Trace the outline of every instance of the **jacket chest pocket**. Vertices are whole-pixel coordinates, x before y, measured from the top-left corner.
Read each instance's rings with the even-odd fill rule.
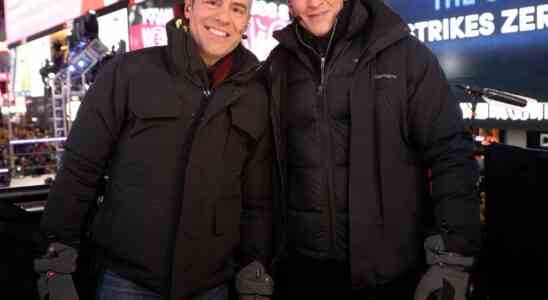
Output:
[[[129,135],[130,138],[145,137],[152,142],[163,137],[163,132],[168,133],[171,126],[174,132],[177,121],[181,118],[182,112],[181,102],[175,97],[166,97],[162,98],[156,97],[153,99],[147,99],[136,94],[135,97],[132,97],[129,102],[129,110],[134,114],[132,127],[130,128]]]
[[[182,110],[177,98],[169,98],[165,94],[163,98],[149,98],[136,95],[128,100],[129,118],[126,122],[123,134],[117,147],[117,152],[121,153],[117,160],[119,168],[126,170],[123,180],[130,184],[138,185],[145,184],[150,177],[157,178],[169,173],[175,162],[178,149],[183,121]]]

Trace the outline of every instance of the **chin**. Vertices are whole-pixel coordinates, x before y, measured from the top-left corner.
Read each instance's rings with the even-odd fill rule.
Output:
[[[314,26],[305,26],[305,27],[309,32],[318,37],[324,36],[330,32],[330,26],[326,25],[316,25]]]
[[[316,34],[320,37],[327,35],[330,31],[331,30],[323,30],[319,32]]]
[[[321,37],[322,37],[328,34],[329,32],[329,30],[314,30],[316,31],[311,31],[311,32],[314,36]]]
[[[227,54],[228,52],[228,50],[226,49],[220,49],[216,48],[218,49],[209,49],[209,51],[208,51],[212,56],[221,57]]]

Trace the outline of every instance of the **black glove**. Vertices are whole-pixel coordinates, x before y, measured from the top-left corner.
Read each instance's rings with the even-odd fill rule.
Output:
[[[239,300],[268,300],[273,293],[274,285],[273,279],[267,274],[263,265],[259,261],[254,261],[238,272],[236,279],[236,289],[239,295]]]
[[[465,257],[455,253],[445,251],[443,240],[438,234],[427,238],[424,245],[426,252],[427,263],[431,266],[423,276],[416,289],[414,299],[417,300],[465,300],[468,290],[469,275],[467,271],[474,264],[474,257]]]
[[[34,261],[34,269],[40,276],[37,284],[39,295],[41,300],[45,299],[49,293],[49,300],[79,300],[71,275],[76,269],[77,251],[73,248],[60,243],[54,242],[48,248],[46,255]]]

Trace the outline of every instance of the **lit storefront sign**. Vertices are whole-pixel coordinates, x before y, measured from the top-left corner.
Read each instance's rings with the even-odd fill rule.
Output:
[[[507,121],[548,121],[548,103],[543,103],[539,102],[530,104],[523,108],[516,108],[509,105],[490,103],[477,103],[474,111],[472,108],[472,103],[464,102],[459,104],[462,110],[464,119]]]

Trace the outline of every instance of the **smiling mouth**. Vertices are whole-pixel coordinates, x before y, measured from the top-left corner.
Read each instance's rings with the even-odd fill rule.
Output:
[[[225,38],[229,36],[229,34],[225,32],[211,27],[205,26],[206,30],[216,36],[220,37]]]
[[[318,13],[309,15],[310,20],[311,19],[315,19],[320,18],[328,14],[326,13],[328,12],[320,12],[322,13]]]

